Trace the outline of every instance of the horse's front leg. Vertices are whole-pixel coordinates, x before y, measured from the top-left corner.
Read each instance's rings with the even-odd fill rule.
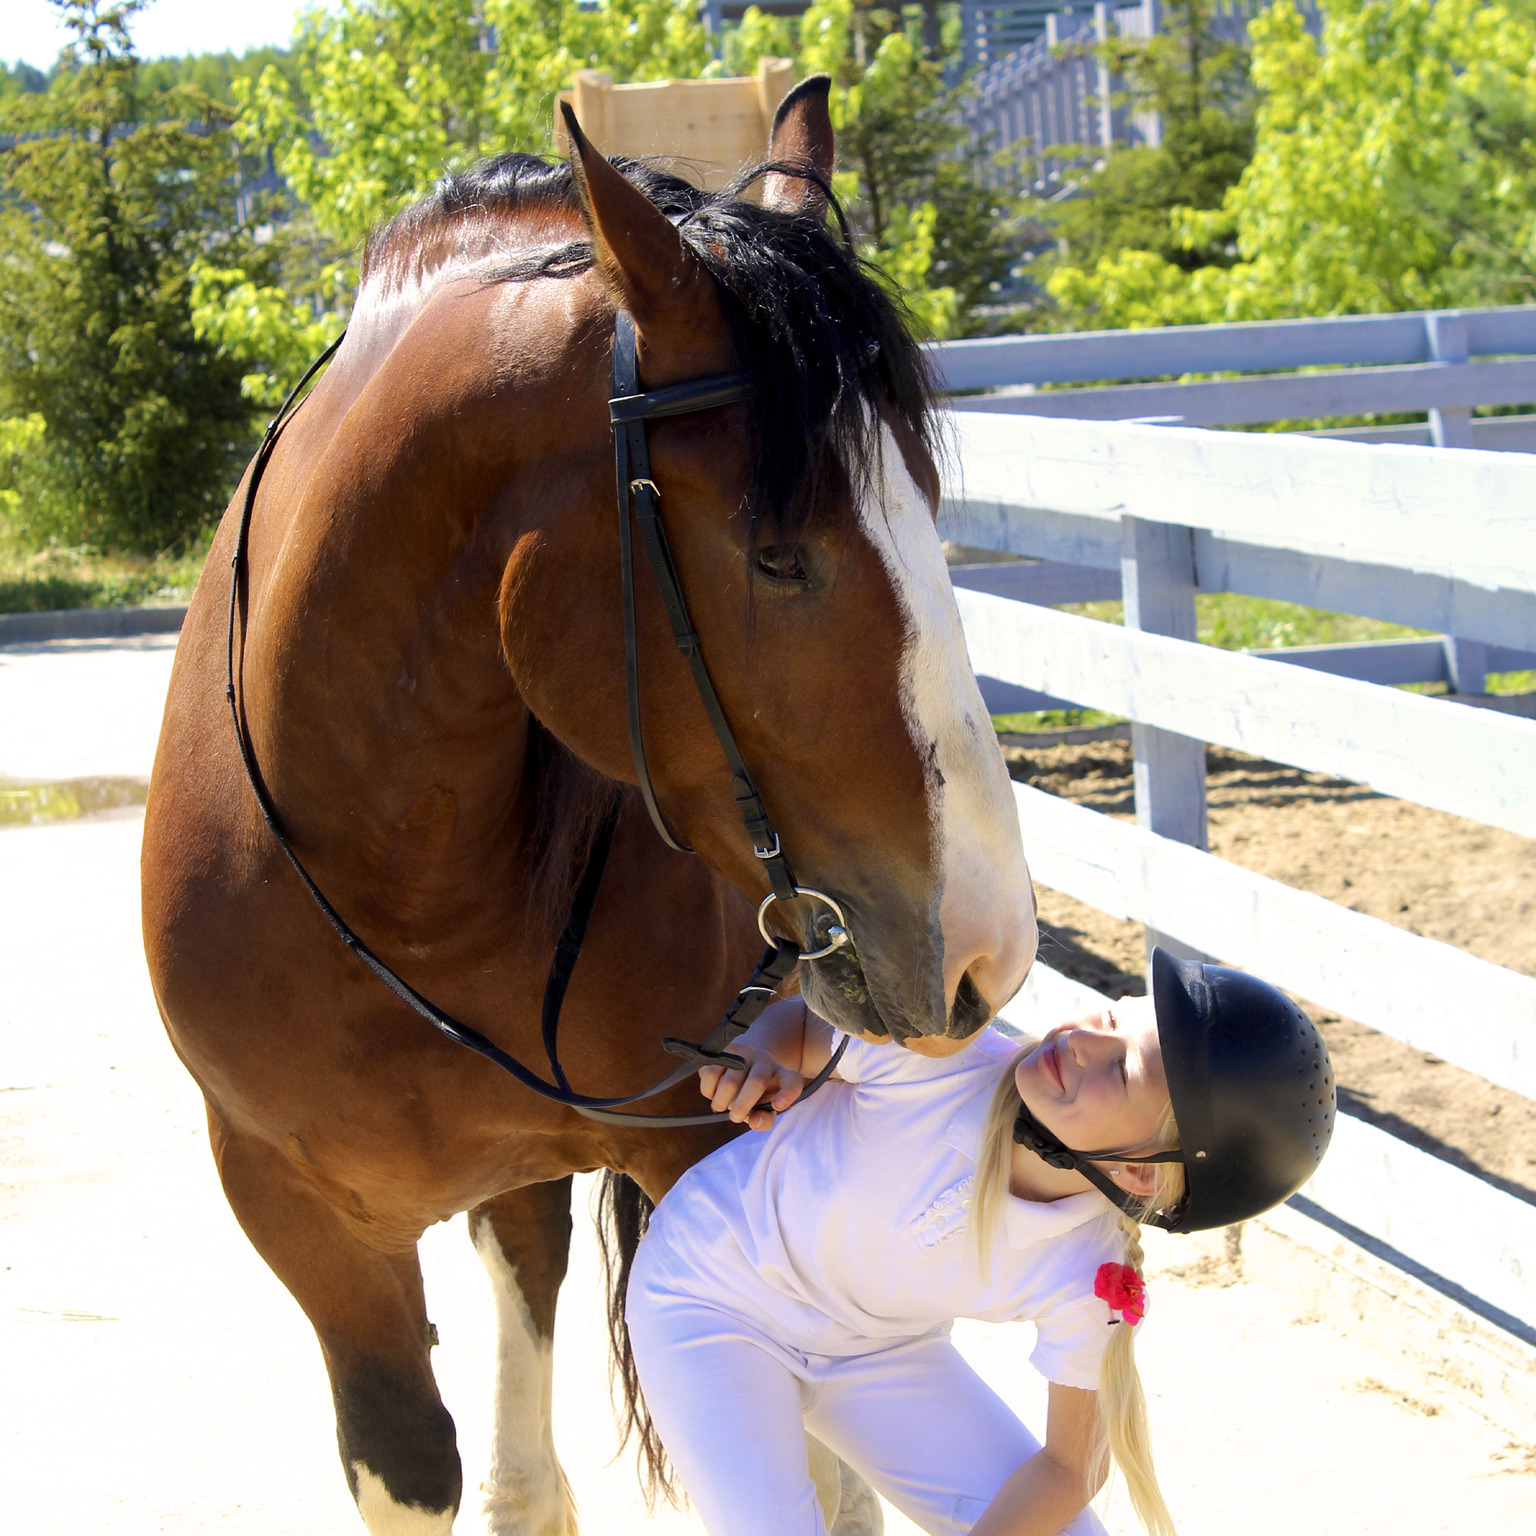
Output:
[[[493,1285],[498,1321],[498,1351],[494,1441],[486,1504],[492,1536],[576,1536],[577,1521],[570,1489],[555,1452],[552,1430],[553,1331],[557,1294],[566,1272],[571,1231],[571,1178],[528,1186],[483,1203],[470,1213],[470,1232]]]
[[[364,1523],[372,1536],[449,1536],[461,1497],[462,1477],[453,1422],[441,1401],[429,1361],[430,1331],[414,1243],[401,1239],[382,1247],[364,1239],[371,1226],[345,1217],[284,1154],[257,1137],[230,1132],[210,1108],[210,1132],[220,1178],[234,1214],[254,1246],[298,1302],[316,1331],[331,1381],[341,1462]]]

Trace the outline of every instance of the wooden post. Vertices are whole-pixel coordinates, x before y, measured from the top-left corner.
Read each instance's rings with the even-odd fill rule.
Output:
[[[1448,683],[1454,693],[1481,694],[1485,691],[1486,648],[1481,642],[1447,636],[1445,642]],[[1465,316],[1458,311],[1430,312],[1425,318],[1430,354],[1436,362],[1457,363],[1468,361],[1469,348]],[[1429,413],[1432,443],[1437,447],[1474,448],[1472,415],[1469,407],[1431,409]]]
[[[1126,627],[1190,641],[1196,640],[1195,587],[1192,529],[1125,516],[1122,520],[1121,576]],[[1205,742],[1133,722],[1134,792],[1138,824],[1155,833],[1206,850],[1208,845]],[[1157,944],[1185,957],[1205,959],[1196,951],[1149,926],[1146,930],[1146,954],[1149,968],[1152,947]]]
[[[766,152],[774,117],[780,104],[794,83],[794,63],[790,60],[764,55],[758,59],[757,80],[759,110],[762,118],[762,153]]]
[[[1466,322],[1463,314],[1456,311],[1430,312],[1425,317],[1430,355],[1438,363],[1466,363],[1469,354]],[[1437,447],[1474,448],[1471,407],[1442,408],[1429,411],[1432,442]]]
[[[571,102],[586,134],[600,152],[650,158],[705,189],[719,189],[765,155],[773,116],[793,83],[793,62],[765,56],[759,60],[756,76],[641,82],[614,86],[610,71],[577,70],[571,91],[557,97],[554,142],[556,154],[569,153],[559,101]],[[752,200],[761,196],[760,182],[744,194]]]
[[[1483,694],[1486,690],[1486,646],[1484,642],[1449,636],[1443,639],[1446,662],[1446,676],[1450,691],[1459,694]]]
[[[615,153],[612,145],[611,100],[613,81],[612,71],[577,70],[573,80],[573,104],[579,122],[588,139],[601,154]]]

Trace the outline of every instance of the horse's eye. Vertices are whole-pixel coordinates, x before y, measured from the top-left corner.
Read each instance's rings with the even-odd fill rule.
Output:
[[[779,581],[805,582],[808,578],[801,559],[801,547],[791,544],[768,545],[756,551],[754,556],[755,564],[764,575]]]

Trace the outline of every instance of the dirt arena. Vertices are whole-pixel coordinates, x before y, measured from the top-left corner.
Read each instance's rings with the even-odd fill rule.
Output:
[[[1536,974],[1536,848],[1525,838],[1375,793],[1359,785],[1212,747],[1207,750],[1210,851],[1244,867],[1526,974]],[[1309,1009],[1325,1031],[1346,1102],[1359,1116],[1536,1204],[1536,1104],[1434,1057],[1321,1010]],[[1041,886],[1042,960],[1111,996],[1142,992],[1142,929]],[[1004,745],[1014,778],[1118,818],[1134,820],[1130,742],[1119,739],[1033,750],[1011,736]]]
[[[16,813],[0,837],[0,1333],[8,1389],[0,1395],[0,1465],[27,1470],[8,1481],[4,1530],[22,1536],[65,1536],[100,1528],[119,1536],[268,1536],[273,1530],[347,1536],[362,1530],[336,1461],[331,1397],[311,1329],[236,1226],[215,1179],[199,1094],[168,1046],[150,994],[138,929],[137,864],[142,799],[175,641],[170,635],[0,648],[0,806]],[[1137,1347],[1158,1437],[1158,1465],[1183,1536],[1427,1536],[1528,1526],[1536,1463],[1524,1426],[1495,1423],[1436,1370],[1358,1327],[1350,1311],[1266,1278],[1218,1234],[1184,1238],[1147,1233],[1148,1272],[1156,1297],[1152,1325]],[[614,1458],[598,1259],[589,1221],[579,1220],[557,1325],[553,1427],[589,1533],[703,1536],[687,1512],[643,1509],[628,1457]],[[494,1306],[460,1217],[427,1232],[422,1248],[429,1303],[442,1334],[433,1369],[460,1433],[468,1493],[457,1531],[486,1533],[477,1489],[488,1473],[493,1427]],[[1312,862],[1380,810],[1390,839],[1399,805],[1287,772],[1237,762],[1213,783],[1218,851],[1227,851],[1223,801],[1277,802],[1239,827],[1284,878],[1286,828],[1298,826]],[[1400,885],[1452,907],[1462,901],[1452,865],[1488,898],[1455,916],[1508,907],[1505,943],[1514,945],[1531,897],[1492,889],[1483,872],[1529,879],[1528,849],[1494,834],[1491,843],[1406,867],[1385,839],[1362,864],[1400,870]],[[1140,934],[1042,893],[1053,929],[1047,957],[1128,991],[1139,972]],[[961,1351],[1026,1422],[1041,1423],[1045,1389],[1028,1365],[1031,1330],[964,1322],[955,1329]],[[1114,745],[1045,754],[1023,772],[1120,815],[1131,813],[1127,749]],[[1344,1074],[1377,1110],[1442,1124],[1386,1095],[1393,1074],[1356,1057]],[[1464,1158],[1495,1156],[1463,1130],[1440,1128]],[[1104,1515],[1116,1536],[1136,1530],[1117,1491]],[[1503,1152],[1521,1194],[1535,1182],[1511,1140]],[[1437,1085],[1464,1080],[1409,1053],[1410,1066]],[[1290,797],[1341,819],[1297,823]],[[887,1508],[887,1536],[918,1536],[912,1523]],[[1451,1107],[1503,1103],[1451,1093]]]

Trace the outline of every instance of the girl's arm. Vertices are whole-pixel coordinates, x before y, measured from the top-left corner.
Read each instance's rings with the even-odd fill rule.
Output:
[[[1012,1474],[972,1529],[971,1536],[1055,1536],[1083,1510],[1105,1481],[1105,1468],[1095,1465],[1099,1412],[1096,1392],[1050,1383],[1045,1446]]]
[[[748,1062],[747,1071],[710,1066],[700,1070],[700,1089],[715,1111],[727,1113],[731,1119],[763,1132],[772,1127],[777,1113],[789,1107],[798,1097],[806,1080],[816,1075],[831,1057],[832,1026],[810,1011],[798,995],[771,1003],[748,1031],[728,1048]],[[759,1110],[756,1106],[767,1103],[772,1107]]]

